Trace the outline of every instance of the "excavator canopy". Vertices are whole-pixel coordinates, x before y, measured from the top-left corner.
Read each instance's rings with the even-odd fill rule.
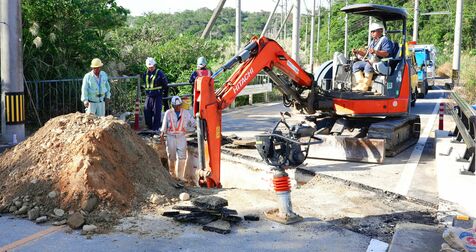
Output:
[[[342,8],[341,11],[350,14],[356,14],[375,17],[376,18],[383,21],[406,20],[408,14],[405,9],[375,4],[353,4],[355,5],[350,5]]]

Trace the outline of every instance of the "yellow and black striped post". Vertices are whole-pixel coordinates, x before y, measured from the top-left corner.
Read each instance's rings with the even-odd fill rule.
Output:
[[[19,124],[23,124],[25,121],[25,106],[24,93],[22,92],[12,92],[10,93],[5,93],[5,114],[6,124],[8,125]]]

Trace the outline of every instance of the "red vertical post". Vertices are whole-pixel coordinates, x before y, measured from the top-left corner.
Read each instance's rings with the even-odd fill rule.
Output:
[[[135,116],[134,121],[134,130],[139,130],[139,121],[140,103],[141,94],[140,89],[140,77],[138,74],[137,78],[136,95],[135,109],[134,116]]]
[[[139,98],[136,98],[135,107],[135,116],[134,120],[135,118],[134,125],[134,130],[139,130],[139,115],[140,105]]]
[[[439,125],[438,129],[441,130],[443,130],[444,126],[443,128],[444,111],[444,103],[442,102],[440,103],[439,114]]]

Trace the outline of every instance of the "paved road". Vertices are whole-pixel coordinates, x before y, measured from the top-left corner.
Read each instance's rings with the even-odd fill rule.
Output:
[[[352,181],[389,191],[435,203],[437,203],[438,197],[434,159],[434,129],[438,126],[437,113],[442,97],[448,92],[437,86],[434,90],[430,90],[425,99],[418,99],[416,105],[411,112],[421,115],[421,132],[419,143],[392,158],[386,158],[384,164],[374,164],[336,161],[317,159],[307,159],[303,168],[317,172]],[[235,134],[241,137],[251,137],[273,127],[279,119],[279,111],[290,111],[280,103],[269,104],[242,108],[223,115],[223,135]],[[256,150],[236,150],[235,152],[259,158]]]

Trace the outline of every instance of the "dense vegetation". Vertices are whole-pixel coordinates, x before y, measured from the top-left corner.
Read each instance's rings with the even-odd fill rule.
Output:
[[[235,9],[225,8],[221,14],[209,37],[204,40],[199,38],[213,10],[206,9],[170,14],[155,14],[151,13],[138,17],[131,17],[128,11],[111,0],[23,0],[22,5],[25,74],[27,79],[61,79],[82,76],[88,69],[90,60],[94,57],[100,57],[106,64],[106,70],[112,75],[133,75],[144,71],[144,60],[148,55],[156,58],[159,66],[167,75],[171,82],[186,81],[195,64],[197,56],[206,56],[214,70],[234,54],[234,37]],[[436,44],[440,51],[440,59],[447,60],[452,53],[455,7],[452,1],[442,0],[420,1],[420,12],[449,11],[452,15],[422,15],[419,20],[419,42]],[[344,14],[338,10],[344,6],[344,1],[333,1],[330,34],[328,32],[327,9],[322,9],[319,48],[315,56],[320,62],[329,59],[334,51],[343,51],[344,43]],[[467,54],[476,54],[476,34],[473,30],[476,26],[476,1],[465,1],[463,25],[463,48]],[[243,13],[243,30],[242,41],[243,45],[253,35],[259,35],[269,14],[268,12],[248,13]],[[349,20],[349,48],[362,46],[367,39],[368,18],[353,15]],[[307,14],[302,16],[301,43],[301,62],[304,66],[308,61],[310,18]],[[375,3],[404,7],[410,13],[407,24],[408,34],[411,38],[413,19],[413,0],[374,0]],[[274,38],[278,29],[281,16],[277,15],[267,36]],[[289,51],[289,39],[282,36],[277,40]],[[286,34],[290,37],[292,18],[289,17]],[[302,13],[309,13],[308,6],[302,5]],[[360,0],[348,0],[350,4],[360,2],[369,2]],[[327,49],[327,39],[329,34],[329,51]]]

